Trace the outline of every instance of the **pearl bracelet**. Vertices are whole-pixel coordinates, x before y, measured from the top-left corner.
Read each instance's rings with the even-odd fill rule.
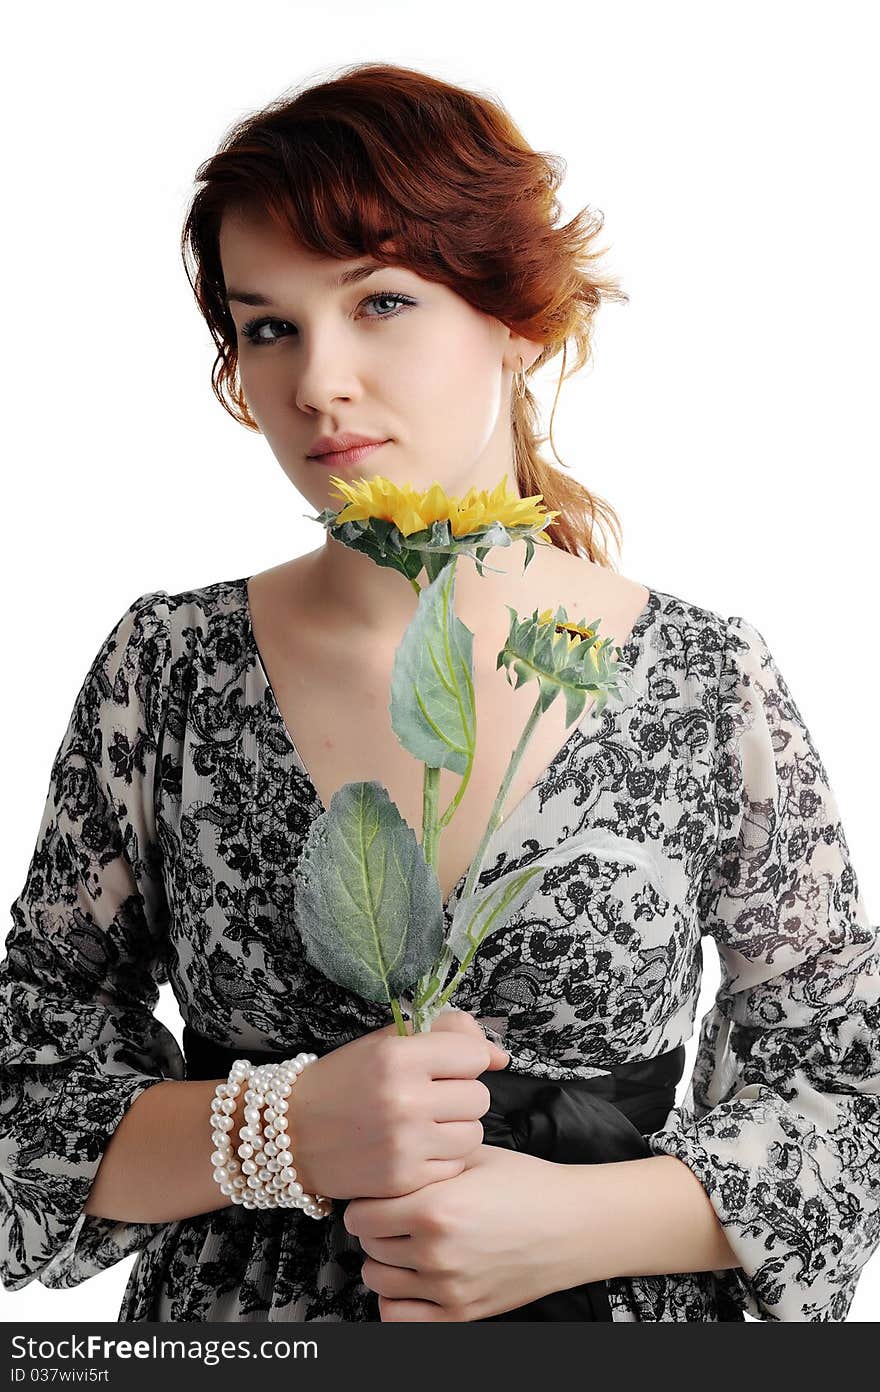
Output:
[[[318,1055],[302,1052],[295,1059],[254,1067],[248,1059],[236,1059],[227,1080],[217,1085],[211,1104],[212,1138],[216,1148],[211,1158],[214,1167],[213,1176],[224,1195],[249,1209],[277,1207],[300,1208],[313,1218],[327,1217],[332,1210],[332,1200],[306,1194],[297,1179],[289,1147],[290,1139],[286,1129],[287,1100],[297,1078],[306,1065],[317,1060]],[[246,1083],[244,1121],[239,1131],[238,1153],[241,1163],[233,1157],[230,1133],[234,1126],[234,1115],[242,1083]]]

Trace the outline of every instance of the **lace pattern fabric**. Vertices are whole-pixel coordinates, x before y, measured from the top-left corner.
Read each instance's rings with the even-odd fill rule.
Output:
[[[614,1321],[845,1320],[861,1270],[880,1242],[880,960],[826,771],[763,635],[754,627],[654,589],[623,653],[633,668],[631,693],[579,722],[531,790],[495,832],[481,876],[482,884],[591,828],[596,848],[546,872],[526,906],[481,951],[450,1003],[473,1013],[511,1053],[511,1070],[550,1079],[599,1077],[614,1065],[654,1057],[686,1041],[694,1031],[704,938],[713,939],[723,975],[714,1005],[700,1023],[696,1064],[682,1101],[647,1139],[654,1153],[676,1154],[702,1181],[741,1267],[607,1281]],[[290,912],[297,857],[321,802],[281,718],[252,637],[245,578],[174,594],[141,594],[114,625],[87,672],[53,763],[42,822],[0,966],[0,1278],[14,1292],[33,1280],[68,1288],[136,1252],[118,1319],[142,1321],[379,1320],[377,1297],[361,1283],[361,1246],[333,1217],[317,1225],[295,1210],[253,1212],[235,1205],[167,1224],[117,1223],[82,1211],[108,1140],[137,1095],[163,1078],[184,1079],[181,1048],[154,1013],[161,984],[170,983],[186,1023],[243,1054],[303,1039],[319,1055],[389,1021],[391,1013],[340,989],[308,964]],[[450,919],[464,876],[444,908]]]

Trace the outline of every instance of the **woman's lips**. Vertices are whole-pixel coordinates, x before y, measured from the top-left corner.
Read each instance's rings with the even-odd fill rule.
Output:
[[[390,442],[388,440],[369,444],[356,446],[343,451],[331,452],[313,457],[312,462],[321,465],[338,468],[357,464],[369,454]]]

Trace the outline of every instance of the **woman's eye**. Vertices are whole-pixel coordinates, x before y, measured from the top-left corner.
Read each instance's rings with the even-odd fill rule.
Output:
[[[242,326],[241,333],[249,342],[255,346],[273,343],[277,341],[274,337],[268,338],[261,336],[261,331],[271,325],[285,324],[288,322],[275,319],[261,319],[249,321]]]
[[[274,318],[265,317],[250,320],[242,326],[241,333],[253,346],[265,346],[280,341],[276,336],[266,337],[262,335],[262,330],[271,326],[281,325],[289,329],[295,327],[287,321]],[[378,292],[365,299],[362,303],[375,305],[389,302],[399,306],[391,312],[364,316],[381,320],[396,317],[401,311],[401,307],[416,303],[409,297],[399,293],[384,293]]]

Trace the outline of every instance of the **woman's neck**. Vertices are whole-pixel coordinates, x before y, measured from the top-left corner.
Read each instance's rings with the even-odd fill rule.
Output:
[[[327,633],[343,640],[365,640],[380,649],[395,648],[417,609],[418,595],[399,571],[378,565],[369,557],[327,536],[323,545],[302,559],[312,613]],[[454,598],[456,614],[474,634],[506,636],[510,619],[504,604],[510,604],[522,616],[536,606],[531,599],[558,569],[562,553],[554,546],[537,543],[525,574],[526,544],[518,541],[508,548],[492,548],[486,555],[482,576],[470,556],[462,557],[456,567]],[[417,581],[423,588],[428,580],[423,570]]]

